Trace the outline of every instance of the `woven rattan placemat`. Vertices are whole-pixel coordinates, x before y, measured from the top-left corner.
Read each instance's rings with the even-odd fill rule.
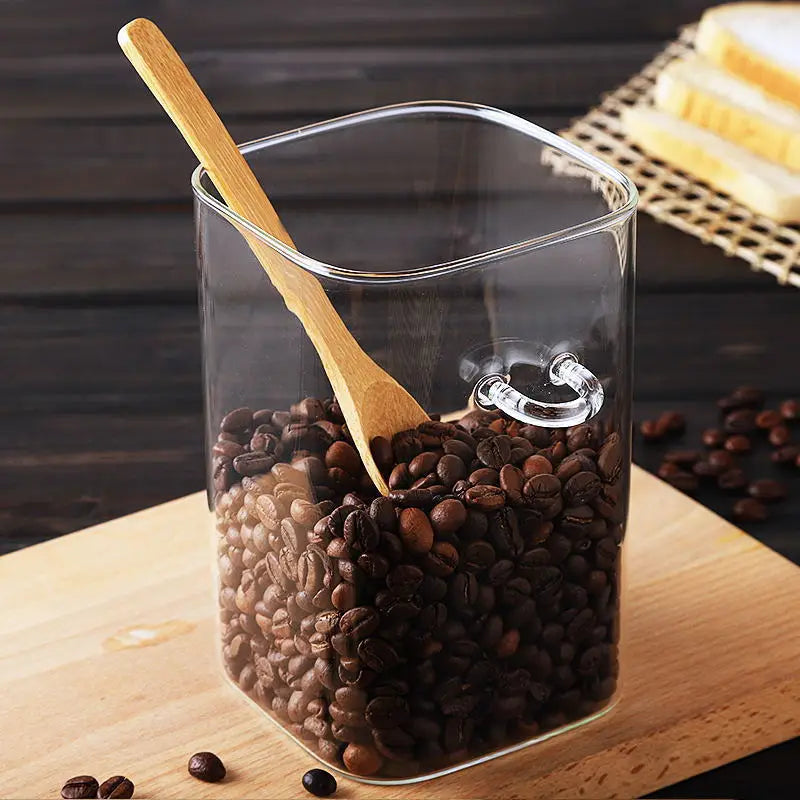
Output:
[[[644,154],[623,132],[620,117],[623,108],[651,100],[655,80],[662,69],[671,61],[692,51],[696,26],[684,28],[678,40],[672,42],[652,61],[626,83],[604,97],[600,104],[560,134],[625,172],[638,186],[640,193],[640,208],[654,217],[748,262],[754,270],[764,270],[774,275],[780,283],[800,287],[800,226],[779,224],[750,210],[692,177]],[[551,151],[549,159],[556,170],[565,164]]]

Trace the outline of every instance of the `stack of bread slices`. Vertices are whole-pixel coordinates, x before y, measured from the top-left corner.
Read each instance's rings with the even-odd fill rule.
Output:
[[[697,31],[696,52],[671,62],[659,76],[654,91],[654,105],[637,105],[625,110],[622,122],[628,136],[646,153],[700,179],[755,211],[782,223],[800,222],[800,3],[741,3],[722,5],[705,12]]]

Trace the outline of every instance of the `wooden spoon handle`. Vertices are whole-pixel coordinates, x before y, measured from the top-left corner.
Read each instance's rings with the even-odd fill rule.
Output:
[[[122,50],[180,131],[230,208],[287,245],[294,248],[293,242],[255,176],[214,109],[171,44],[156,25],[147,19],[136,19],[120,30],[118,38]],[[292,263],[255,236],[243,232],[250,246],[288,307],[300,320],[318,352],[336,393],[345,379],[351,386],[366,371],[379,369],[360,348],[336,312],[319,281],[311,274]],[[330,351],[333,343],[337,352]]]

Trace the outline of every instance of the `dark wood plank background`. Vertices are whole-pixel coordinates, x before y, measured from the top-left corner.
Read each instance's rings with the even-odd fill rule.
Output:
[[[12,550],[199,489],[203,483],[200,366],[189,177],[194,161],[116,48],[117,29],[134,16],[149,15],[171,36],[239,140],[375,105],[412,99],[443,98],[489,103],[557,129],[635,71],[683,24],[698,19],[706,0],[405,0],[280,0],[116,0],[6,0],[0,4],[0,226],[5,258],[0,276],[0,369],[5,389],[0,396],[0,552]],[[641,419],[669,406],[686,411],[693,423],[687,442],[714,419],[713,399],[740,382],[766,387],[772,400],[800,395],[798,293],[643,215],[640,219],[637,324],[636,415]],[[789,745],[672,789],[663,796],[788,797],[788,764],[799,750]],[[800,496],[752,532],[784,555],[800,562]],[[381,252],[387,233],[376,216],[375,226],[358,232],[363,252]],[[291,211],[319,215],[319,226],[332,224],[298,182]],[[637,445],[636,459],[651,469],[658,465],[657,450]],[[700,500],[726,514],[729,502],[703,495]],[[292,186],[292,175],[276,176]]]

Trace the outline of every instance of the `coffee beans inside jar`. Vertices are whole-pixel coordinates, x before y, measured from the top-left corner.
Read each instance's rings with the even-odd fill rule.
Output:
[[[223,418],[213,456],[222,650],[228,676],[295,737],[331,765],[358,775],[389,779],[419,775],[455,764],[590,715],[610,703],[618,673],[620,548],[627,505],[628,461],[626,441],[605,423],[594,422],[565,431],[526,426],[496,413],[473,411],[455,423],[432,421],[370,445],[391,489],[389,498],[380,497],[366,474],[335,400],[305,399],[287,411],[235,409]]]

